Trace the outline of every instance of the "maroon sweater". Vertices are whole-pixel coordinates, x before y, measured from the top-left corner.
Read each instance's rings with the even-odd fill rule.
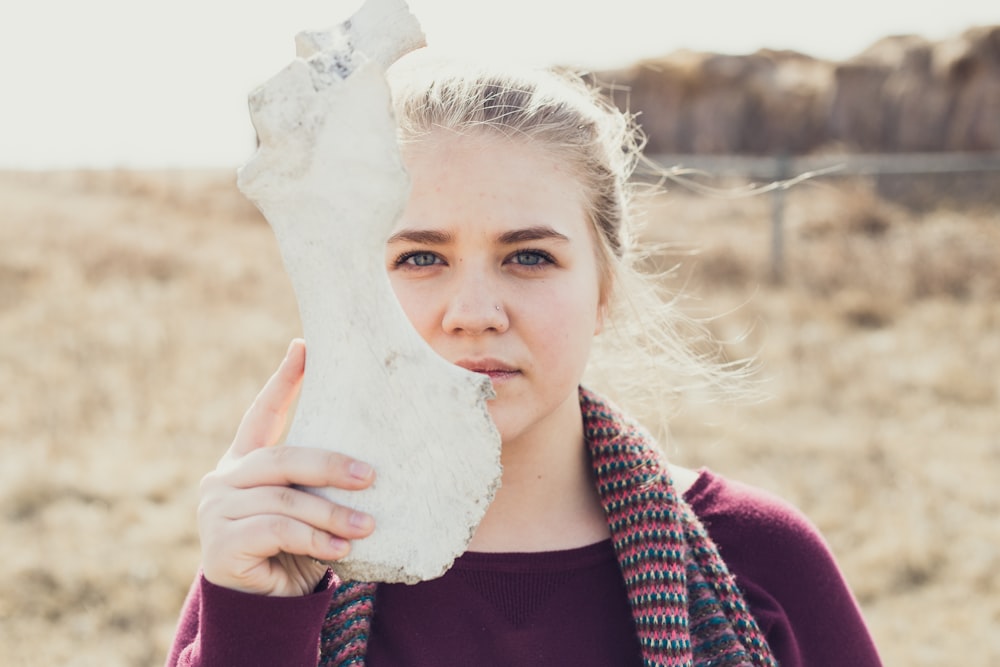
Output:
[[[610,541],[577,549],[536,554],[466,554],[440,579],[411,586],[381,585],[376,596],[376,610],[368,651],[368,666],[470,664],[482,665],[563,664],[625,667],[641,664],[624,588]],[[684,496],[718,546],[781,667],[879,667],[881,663],[857,605],[822,537],[802,514],[776,497],[704,470]],[[298,598],[271,598],[240,593],[217,587],[199,577],[188,595],[167,665],[247,665],[316,666],[319,631],[332,595],[332,578],[326,578],[315,594]]]

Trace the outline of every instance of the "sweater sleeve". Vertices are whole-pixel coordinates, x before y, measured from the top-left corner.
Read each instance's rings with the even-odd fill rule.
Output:
[[[685,496],[705,526],[733,574],[781,667],[881,667],[881,661],[858,605],[828,545],[813,524],[798,510],[785,501],[760,490],[703,471],[698,481]]]
[[[172,646],[167,658],[166,667],[277,665],[292,667],[316,667],[319,655],[319,639],[322,625],[335,588],[333,575],[329,570],[313,594],[299,597],[271,597],[240,592],[217,586],[207,581],[200,573],[193,583],[183,606]]]

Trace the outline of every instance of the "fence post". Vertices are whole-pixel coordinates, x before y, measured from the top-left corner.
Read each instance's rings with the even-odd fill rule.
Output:
[[[785,183],[790,176],[790,160],[788,155],[783,153],[777,156],[775,164],[775,171],[774,178],[776,187],[772,192],[772,207],[771,279],[774,283],[779,284],[784,281],[784,213],[786,188]]]

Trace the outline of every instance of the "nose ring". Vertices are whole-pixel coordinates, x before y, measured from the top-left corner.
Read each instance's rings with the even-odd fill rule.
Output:
[[[501,311],[501,307],[500,305],[496,305],[495,307],[498,312]]]

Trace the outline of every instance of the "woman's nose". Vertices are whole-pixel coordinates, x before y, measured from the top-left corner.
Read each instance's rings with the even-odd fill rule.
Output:
[[[491,331],[501,333],[507,330],[509,322],[504,302],[500,296],[499,290],[495,289],[487,276],[466,277],[459,281],[451,295],[443,316],[442,327],[446,333],[478,335]]]

